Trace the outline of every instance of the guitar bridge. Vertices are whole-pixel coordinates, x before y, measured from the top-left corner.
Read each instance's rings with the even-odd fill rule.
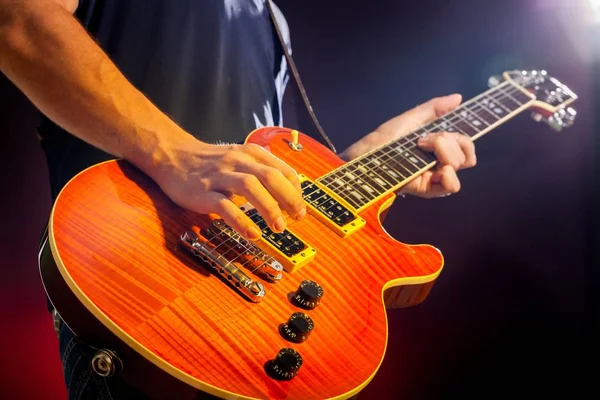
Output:
[[[263,279],[272,283],[279,281],[282,277],[283,266],[271,256],[261,250],[249,241],[245,239],[222,220],[218,219],[213,221],[212,225],[207,230],[207,237],[219,247],[223,249],[228,255],[232,255],[235,260],[239,262],[246,268]]]
[[[203,261],[211,267],[213,271],[229,281],[234,288],[241,294],[249,300],[253,302],[259,302],[263,299],[266,292],[264,286],[259,282],[253,280],[234,264],[234,260],[226,258],[212,242],[203,240],[192,231],[187,231],[180,236],[180,242],[184,248]]]

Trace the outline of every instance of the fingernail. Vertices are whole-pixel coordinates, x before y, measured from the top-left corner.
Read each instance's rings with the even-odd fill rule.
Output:
[[[285,220],[281,216],[277,218],[274,223],[274,227],[275,231],[279,232],[283,232],[285,230],[286,226]]]
[[[424,137],[420,137],[422,138],[418,139],[418,144],[423,144],[427,143],[428,139],[428,136]]]
[[[259,239],[262,235],[261,231],[257,228],[253,226],[250,226],[246,231],[246,236],[251,240],[255,240]]]
[[[305,206],[301,211],[296,214],[296,219],[299,220],[303,219],[306,215],[307,214]]]

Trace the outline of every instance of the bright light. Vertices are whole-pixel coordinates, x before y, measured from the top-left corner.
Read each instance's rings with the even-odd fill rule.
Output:
[[[600,0],[587,0],[588,4],[591,9],[590,22],[596,24],[600,24]]]

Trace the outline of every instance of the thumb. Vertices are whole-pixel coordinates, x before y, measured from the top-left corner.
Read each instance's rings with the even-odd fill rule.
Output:
[[[379,126],[378,131],[384,132],[389,131],[404,134],[432,121],[451,111],[460,105],[463,97],[459,94],[452,94],[447,96],[437,97],[432,99],[415,107],[392,119]]]
[[[421,104],[410,110],[405,114],[409,114],[410,118],[418,125],[430,122],[457,108],[462,101],[462,96],[459,94],[452,94],[450,95],[434,98],[426,102]]]

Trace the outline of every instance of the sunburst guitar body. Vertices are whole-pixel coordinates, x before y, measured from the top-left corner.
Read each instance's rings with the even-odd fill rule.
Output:
[[[462,105],[459,109],[348,164],[316,140],[288,128],[268,127],[251,132],[246,141],[262,146],[300,172],[309,213],[301,222],[289,218],[286,232],[278,235],[268,230],[259,214],[242,197],[233,200],[263,228],[263,237],[257,242],[245,241],[216,215],[198,215],[175,205],[150,178],[124,160],[113,160],[90,167],[73,178],[62,190],[53,207],[46,242],[39,257],[42,280],[54,308],[77,337],[98,349],[92,368],[108,379],[116,373],[154,398],[199,398],[208,396],[248,399],[344,399],[354,396],[372,380],[384,358],[389,335],[385,308],[417,305],[425,299],[444,265],[443,255],[432,245],[405,244],[394,239],[382,228],[381,214],[392,204],[397,189],[436,163],[434,156],[420,151],[414,144],[419,137],[432,131],[455,130],[475,139],[528,108],[535,107],[540,120],[569,125],[575,112],[564,107],[577,97],[568,88],[542,72],[505,72],[503,82]],[[540,84],[561,89],[563,98],[540,98]]]

